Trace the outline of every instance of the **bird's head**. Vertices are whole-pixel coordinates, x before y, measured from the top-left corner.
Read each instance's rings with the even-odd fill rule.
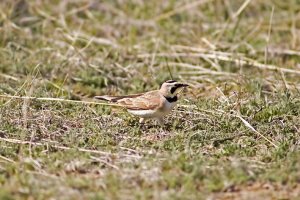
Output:
[[[181,83],[174,80],[168,80],[164,82],[161,86],[160,91],[164,96],[169,97],[173,97],[177,95],[182,89],[182,88],[190,86],[187,84]]]

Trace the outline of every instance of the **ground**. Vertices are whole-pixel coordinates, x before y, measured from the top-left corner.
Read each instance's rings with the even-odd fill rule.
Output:
[[[296,0],[285,1],[277,0],[193,0],[170,0],[166,1],[118,0],[107,1],[85,0],[44,1],[21,0],[17,1],[1,1],[0,7],[0,199],[297,199],[300,195],[300,155],[299,151],[300,122],[300,2]],[[159,88],[160,84],[169,78],[189,83],[191,87],[182,92],[179,104],[173,112],[165,118],[165,126],[161,127],[151,120],[141,127],[136,118],[119,108],[94,100],[92,96],[105,94],[118,95],[138,93]]]

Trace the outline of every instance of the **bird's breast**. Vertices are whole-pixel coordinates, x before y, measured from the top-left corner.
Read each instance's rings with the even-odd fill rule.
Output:
[[[163,110],[167,112],[169,112],[176,106],[177,102],[173,102],[165,101],[163,106]]]
[[[160,116],[160,113],[156,110],[132,110],[128,109],[128,112],[134,115],[145,118],[149,118],[156,117]]]

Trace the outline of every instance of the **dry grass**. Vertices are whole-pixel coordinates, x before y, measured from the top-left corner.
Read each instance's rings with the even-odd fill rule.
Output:
[[[234,1],[225,0],[165,1],[120,0],[106,1],[81,0],[71,1],[14,0],[0,2],[0,199],[196,199],[240,199],[295,198],[299,196],[300,167],[299,162],[300,74],[299,1],[260,0]],[[149,122],[146,127],[140,128],[136,119],[116,107],[91,100],[94,95],[136,93],[157,88],[161,82],[171,78],[186,81],[192,86],[185,94],[174,114],[166,118],[166,127],[160,128]]]

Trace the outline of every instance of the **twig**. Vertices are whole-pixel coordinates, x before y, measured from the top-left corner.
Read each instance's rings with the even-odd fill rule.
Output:
[[[178,7],[172,10],[167,12],[160,15],[155,18],[154,17],[154,21],[159,21],[165,19],[166,19],[173,16],[174,15],[182,12],[189,9],[194,8],[195,8],[200,5],[203,4],[214,1],[212,0],[196,0],[196,1],[189,3],[186,4],[180,7]]]
[[[272,27],[272,23],[274,12],[274,7],[273,5],[271,14],[270,19],[269,26],[268,35],[266,39],[266,44],[267,42],[265,49],[265,59],[264,61],[266,65],[268,61],[268,59],[269,45],[271,33]]]
[[[245,124],[245,126],[249,128],[258,135],[265,139],[267,141],[271,144],[276,148],[278,148],[278,146],[269,139],[262,134],[260,133],[256,130],[255,130],[253,126],[239,115],[236,116]]]
[[[214,114],[218,114],[218,115],[222,114],[226,114],[230,116],[237,117],[245,124],[245,126],[249,128],[258,135],[265,139],[267,141],[271,144],[276,148],[278,148],[278,146],[273,142],[262,134],[256,130],[255,130],[253,126],[251,126],[251,124],[244,119],[240,114],[235,114],[227,113],[223,111],[219,110],[215,111],[205,110],[197,108],[196,110],[203,112]],[[187,105],[183,105],[180,107],[188,107]]]
[[[53,148],[64,150],[77,150],[81,152],[93,153],[103,155],[110,156],[114,155],[115,156],[121,156],[135,158],[140,158],[141,156],[126,154],[121,154],[123,155],[111,153],[110,152],[106,152],[98,150],[94,150],[82,148],[75,148],[63,146],[53,144],[49,143],[44,143],[25,141],[17,139],[5,138],[0,137],[0,141],[2,141],[17,144],[29,144],[37,146],[45,146],[45,145],[49,146]]]
[[[300,51],[298,51],[290,49],[276,49],[272,48],[274,49],[268,49],[268,51],[270,54],[281,55],[296,56],[300,56]],[[260,53],[265,51],[259,50],[257,51]]]
[[[103,159],[92,156],[90,156],[90,158],[98,162],[103,163],[111,167],[112,168],[117,169],[115,170],[119,170],[119,166],[118,168],[117,166],[112,164],[107,161],[106,161]]]
[[[217,48],[215,48],[212,50],[204,48],[191,46],[180,45],[176,44],[178,45],[172,45],[172,49],[173,48],[179,51],[195,52],[199,53],[214,54],[218,55],[231,56],[237,56],[241,57],[246,55],[243,53],[233,52],[235,53],[221,51],[213,50]]]
[[[15,81],[19,81],[19,79],[10,75],[5,74],[1,73],[0,72],[0,76],[6,79],[10,79]]]
[[[0,98],[20,99],[25,99],[41,101],[53,101],[69,103],[74,103],[89,104],[100,105],[111,106],[122,107],[121,105],[105,103],[97,102],[86,101],[74,100],[58,98],[39,97],[23,96],[4,95],[3,95],[0,95]]]
[[[288,91],[289,90],[289,86],[286,80],[284,73],[281,71],[280,74],[283,82],[286,90]]]
[[[44,176],[48,178],[56,179],[57,180],[61,180],[60,176],[56,175],[54,175],[43,172],[34,171],[26,170],[26,173],[29,173],[35,175],[40,175]]]
[[[158,57],[170,57],[174,58],[181,57],[195,57],[206,58],[215,59],[223,61],[232,62],[239,66],[244,65],[248,65],[262,69],[266,69],[276,71],[281,71],[285,73],[291,73],[295,75],[300,75],[300,71],[286,68],[282,68],[278,67],[279,66],[263,64],[245,57],[241,58],[236,58],[228,56],[223,55],[219,55],[202,53],[159,53],[155,55]],[[147,58],[153,55],[151,54],[141,54],[137,56],[139,57],[137,58]]]
[[[245,9],[251,1],[252,0],[246,0],[238,10],[235,14],[234,12],[232,19],[233,17],[233,19],[239,16]]]
[[[237,11],[238,12],[235,12],[232,16],[232,18],[228,18],[225,23],[224,27],[219,33],[216,39],[216,41],[219,41],[220,39],[224,34],[227,29],[228,31],[228,27],[230,23],[230,22],[235,21],[233,20],[237,21],[236,19],[238,18],[248,5],[251,1],[252,0],[246,0]]]
[[[1,155],[0,154],[0,158],[6,161],[13,163],[15,163],[15,161],[13,161],[13,160]]]
[[[18,144],[27,144],[31,145],[40,146],[48,145],[54,148],[58,149],[67,150],[71,150],[76,149],[81,152],[96,153],[96,154],[107,155],[112,155],[112,153],[104,152],[105,151],[93,150],[81,148],[74,148],[63,146],[56,145],[50,144],[49,143],[45,144],[37,142],[23,141],[23,140],[7,138],[1,138],[0,136],[0,140],[6,142]]]

